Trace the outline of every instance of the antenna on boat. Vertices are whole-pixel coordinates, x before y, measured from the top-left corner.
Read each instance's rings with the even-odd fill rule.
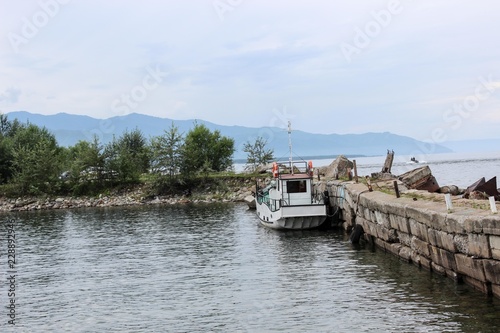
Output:
[[[288,128],[289,146],[290,155],[289,157],[289,161],[291,173],[293,176],[294,169],[293,171],[292,158],[292,149],[291,132],[291,123],[292,122],[288,121]]]

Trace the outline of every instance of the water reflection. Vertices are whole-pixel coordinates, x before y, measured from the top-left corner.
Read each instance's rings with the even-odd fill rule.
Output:
[[[385,281],[383,286],[387,290],[380,295],[374,296],[379,300],[382,296],[387,301],[399,306],[403,309],[410,311],[416,315],[420,314],[422,319],[428,320],[430,324],[436,325],[437,321],[447,332],[493,332],[500,324],[500,300],[486,296],[463,284],[458,284],[451,280],[412,265],[398,259],[390,254],[383,253],[379,250],[373,251],[365,247],[358,250],[356,261],[357,265],[364,268],[355,272],[367,277],[379,287],[379,283]],[[488,317],[492,321],[485,321],[483,317]]]
[[[19,303],[21,328],[37,331],[98,332],[106,331],[151,332],[173,331],[178,332],[232,331],[341,332],[494,332],[499,324],[499,302],[445,278],[431,274],[380,251],[374,251],[368,247],[353,248],[343,233],[334,231],[303,231],[281,232],[261,227],[253,212],[247,211],[244,205],[223,204],[113,208],[27,213],[17,215],[16,229],[19,236]]]

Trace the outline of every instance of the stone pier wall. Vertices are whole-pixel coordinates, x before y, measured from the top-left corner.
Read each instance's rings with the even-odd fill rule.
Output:
[[[395,196],[378,191],[368,191],[367,185],[336,181],[327,183],[326,187],[330,195],[331,204],[340,208],[344,228],[349,231],[359,224],[364,230],[363,238],[375,244],[380,248],[418,266],[467,284],[483,292],[500,298],[500,216],[485,209],[476,209],[468,207],[457,207],[448,213],[444,200],[438,201],[407,197],[396,198]]]

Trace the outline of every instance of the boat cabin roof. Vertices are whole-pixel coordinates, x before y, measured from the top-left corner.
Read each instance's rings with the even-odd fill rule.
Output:
[[[310,179],[310,177],[308,174],[302,173],[297,173],[295,174],[280,174],[280,179],[284,180],[299,179]]]

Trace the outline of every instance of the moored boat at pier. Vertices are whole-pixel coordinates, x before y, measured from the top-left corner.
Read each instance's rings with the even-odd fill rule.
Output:
[[[326,193],[320,192],[313,182],[313,166],[311,161],[294,162],[292,159],[291,148],[291,139],[290,142],[290,157],[289,161],[279,163],[274,161],[272,171],[272,178],[266,186],[262,187],[257,182],[256,186],[255,197],[256,212],[262,224],[267,227],[275,229],[295,229],[295,230],[316,228],[322,225],[325,221],[327,217],[327,209],[328,199]],[[289,125],[289,135],[291,134],[290,123]]]
[[[327,207],[325,194],[318,191],[312,180],[312,168],[308,165],[304,170],[298,167],[296,162],[291,168],[279,163],[275,163],[273,169],[273,178],[266,187],[262,188],[257,184],[255,201],[257,214],[261,222],[264,226],[276,229],[309,229],[319,227],[325,222],[327,215]]]

